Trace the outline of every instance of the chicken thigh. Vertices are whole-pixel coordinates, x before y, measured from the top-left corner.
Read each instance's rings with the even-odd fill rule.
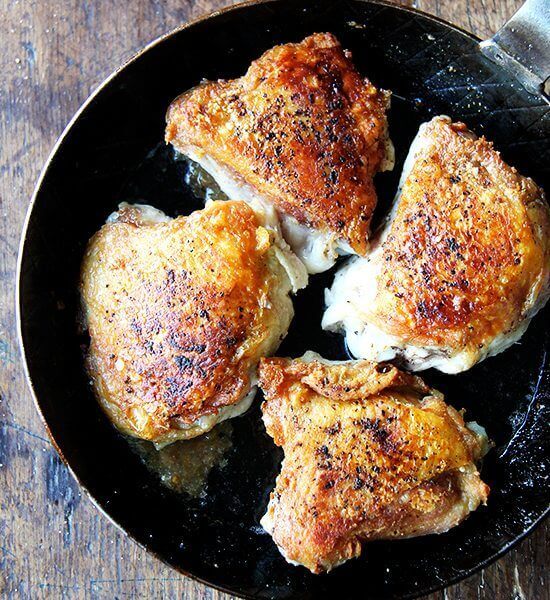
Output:
[[[82,264],[81,284],[84,318],[90,337],[87,365],[98,400],[113,423],[124,433],[152,441],[161,446],[179,439],[191,438],[210,430],[216,423],[244,412],[253,400],[256,382],[256,369],[259,359],[274,352],[286,333],[294,312],[289,295],[292,286],[286,264],[270,233],[260,225],[254,212],[244,202],[216,202],[189,216],[170,219],[152,207],[123,205],[90,241]]]
[[[304,566],[314,573],[327,571],[361,554],[361,541],[412,537],[444,532],[458,524],[487,499],[489,489],[481,480],[475,464],[488,448],[485,431],[475,423],[465,425],[461,414],[445,403],[442,394],[429,388],[417,377],[400,371],[393,366],[361,361],[330,363],[309,352],[301,359],[263,359],[260,365],[260,384],[266,399],[262,407],[267,432],[284,451],[284,460],[261,525],[271,536],[288,562]]]
[[[300,42],[274,47],[253,63],[243,77],[235,80],[204,83],[175,99],[167,113],[166,141],[205,168],[229,197],[249,202],[262,217],[265,226],[278,230],[312,273],[325,270],[334,264],[338,252],[365,254],[371,218],[377,200],[372,180],[375,172],[393,167],[393,148],[388,138],[386,112],[389,102],[389,93],[375,88],[368,80],[361,78],[353,66],[350,56],[332,34],[315,34]]]
[[[548,299],[550,288],[550,213],[542,191],[531,179],[524,177],[504,162],[491,143],[483,138],[478,138],[461,123],[453,123],[448,117],[438,117],[421,127],[407,158],[394,208],[374,240],[366,257],[351,261],[337,274],[331,290],[326,293],[327,309],[323,319],[323,328],[344,331],[349,349],[354,356],[379,361],[397,358],[410,369],[418,370],[434,367],[449,374],[464,371],[485,358],[497,354],[519,340],[532,318]]]

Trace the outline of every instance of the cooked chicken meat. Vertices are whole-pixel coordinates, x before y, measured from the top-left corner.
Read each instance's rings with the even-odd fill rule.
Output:
[[[376,195],[372,180],[375,172],[393,167],[393,149],[388,138],[386,112],[389,102],[389,93],[375,88],[368,80],[361,78],[353,66],[350,56],[332,34],[315,34],[298,43],[277,46],[252,63],[245,76],[235,80],[204,83],[176,99],[168,109],[166,139],[179,151],[197,162],[211,174],[229,197],[248,201],[262,216],[263,224],[280,232],[312,273],[325,270],[334,264],[338,252],[365,254],[371,218],[376,202]]]
[[[247,409],[254,396],[257,364],[260,358],[274,352],[287,332],[294,311],[290,298],[291,280],[272,235],[260,224],[254,212],[244,202],[215,202],[189,216],[170,219],[152,207],[123,205],[90,241],[82,264],[81,289],[85,320],[90,337],[87,365],[99,402],[113,423],[124,433],[155,442],[158,446],[199,435],[211,429],[217,422],[239,415]]]
[[[271,535],[288,562],[304,566],[314,573],[327,571],[360,554],[362,541],[411,537],[444,532],[458,524],[487,499],[489,489],[481,480],[475,464],[489,447],[484,430],[476,424],[464,424],[461,414],[445,403],[442,395],[424,384],[421,379],[403,372],[392,366],[362,361],[330,363],[310,354],[295,360],[276,358],[262,360],[260,364],[260,385],[266,397],[262,410],[267,431],[284,451],[284,460],[261,525]]]
[[[377,235],[367,256],[350,262],[337,275],[331,290],[326,293],[327,309],[323,321],[323,328],[344,331],[349,349],[354,356],[379,361],[397,358],[410,369],[418,370],[434,367],[449,374],[464,371],[485,358],[497,354],[519,340],[532,318],[548,299],[550,291],[550,212],[542,190],[533,182],[505,163],[486,139],[478,138],[461,123],[452,123],[448,117],[438,117],[421,127],[407,158],[399,191],[391,214]]]

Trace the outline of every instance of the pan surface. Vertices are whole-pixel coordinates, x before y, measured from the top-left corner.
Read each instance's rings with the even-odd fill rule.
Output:
[[[172,215],[187,214],[203,205],[189,183],[188,163],[177,161],[162,142],[165,110],[175,96],[204,79],[227,78],[242,75],[250,62],[275,44],[298,40],[316,31],[332,31],[352,53],[359,71],[379,86],[393,91],[390,128],[397,153],[396,169],[376,179],[380,199],[379,218],[391,203],[405,154],[421,122],[437,114],[447,114],[492,139],[505,158],[544,187],[548,182],[550,115],[547,104],[481,55],[475,37],[418,12],[376,2],[280,0],[239,6],[180,29],[148,48],[117,73],[87,102],[56,148],[44,172],[30,209],[20,255],[19,307],[21,340],[33,393],[60,454],[98,505],[128,534],[173,567],[208,584],[242,596],[268,598],[412,597],[448,585],[482,567],[505,551],[545,516],[548,506],[548,403],[550,387],[548,309],[538,315],[518,345],[456,377],[426,371],[425,380],[443,391],[452,405],[467,408],[467,417],[484,425],[495,444],[481,470],[492,491],[488,505],[476,511],[466,522],[446,534],[395,542],[378,542],[365,546],[363,556],[322,577],[288,565],[259,525],[282,457],[264,431],[259,412],[260,393],[248,414],[229,422],[215,441],[219,456],[202,465],[200,493],[165,475],[171,459],[161,466],[143,460],[151,450],[132,443],[116,432],[98,408],[82,366],[82,346],[86,344],[77,327],[79,266],[86,242],[121,201],[150,203]],[[310,348],[329,358],[347,357],[341,338],[320,331],[324,288],[332,282],[333,272],[316,277],[295,299],[296,317],[278,355],[298,356]]]

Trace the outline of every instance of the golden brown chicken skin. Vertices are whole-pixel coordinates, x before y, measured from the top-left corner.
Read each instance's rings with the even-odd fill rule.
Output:
[[[542,189],[505,163],[489,141],[475,136],[463,123],[452,123],[449,118],[440,117],[423,126],[411,150],[403,176],[402,186],[394,211],[365,262],[357,262],[336,279],[328,304],[332,307],[323,322],[328,327],[350,320],[344,327],[348,332],[348,342],[355,356],[379,360],[393,358],[387,351],[392,346],[411,368],[434,366],[448,372],[463,371],[487,356],[498,353],[519,339],[532,317],[547,301],[550,288],[550,213]],[[364,328],[354,320],[352,314],[365,324]]]
[[[267,432],[284,451],[284,460],[262,524],[289,562],[304,566],[314,573],[325,571],[361,554],[361,541],[412,537],[445,531],[455,526],[487,499],[489,489],[481,480],[475,464],[487,448],[484,430],[474,425],[478,433],[466,426],[460,413],[445,403],[440,393],[427,387],[419,378],[400,371],[391,365],[359,361],[330,363],[311,353],[300,359],[263,359],[260,366],[260,384],[266,399],[262,407]]]
[[[256,196],[275,205],[279,212],[310,228],[331,233],[359,255],[366,251],[370,220],[377,200],[372,178],[376,172],[389,167],[393,159],[387,132],[386,110],[389,103],[389,94],[376,88],[358,74],[351,61],[351,56],[331,34],[315,34],[300,42],[274,47],[252,63],[245,76],[235,80],[205,83],[176,99],[169,108],[167,116],[166,140],[181,152],[202,163],[213,174],[224,189],[224,181],[229,177],[232,197]],[[236,196],[235,186],[240,186],[242,196]]]
[[[170,220],[151,207],[125,206],[90,241],[82,264],[81,291],[86,323],[90,337],[87,365],[99,401],[114,424],[125,433],[153,441],[159,445],[196,436],[212,428],[216,422],[241,413],[251,404],[256,366],[260,357],[272,353],[285,335],[293,314],[289,279],[279,259],[269,232],[259,225],[256,214],[243,202],[218,202],[188,216]]]

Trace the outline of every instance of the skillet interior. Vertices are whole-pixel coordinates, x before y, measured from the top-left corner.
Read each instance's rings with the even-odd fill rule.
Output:
[[[519,345],[463,374],[450,377],[427,371],[426,380],[446,393],[450,404],[468,409],[467,416],[485,425],[496,446],[484,463],[483,476],[492,489],[489,505],[473,514],[463,525],[446,534],[407,541],[369,544],[360,560],[350,562],[327,576],[314,577],[303,569],[287,566],[269,538],[257,527],[282,456],[265,433],[259,417],[259,397],[249,414],[232,422],[232,444],[225,467],[212,470],[202,500],[168,491],[108,423],[92,396],[82,366],[81,339],[76,328],[78,270],[85,243],[121,200],[148,202],[174,215],[189,213],[202,204],[183,183],[185,164],[173,162],[161,143],[165,111],[171,99],[201,79],[240,76],[251,60],[276,43],[295,41],[315,31],[332,31],[353,54],[358,68],[378,85],[394,91],[390,123],[398,158],[394,174],[384,174],[377,179],[381,215],[391,201],[406,150],[420,123],[435,114],[446,113],[493,139],[505,158],[544,187],[548,181],[550,112],[544,100],[530,94],[478,53],[476,39],[433,19],[395,7],[358,1],[310,2],[283,0],[235,8],[179,31],[145,52],[115,76],[89,103],[66,136],[48,166],[31,211],[22,251],[19,296],[22,341],[33,389],[47,425],[67,463],[98,504],[137,541],[183,572],[236,594],[274,598],[352,597],[367,590],[370,596],[405,597],[446,585],[482,566],[527,532],[547,509],[548,438],[544,436],[548,415],[549,386],[547,310],[536,318]],[[279,353],[296,356],[311,348],[332,359],[347,356],[339,337],[320,332],[323,288],[332,280],[332,273],[315,277],[310,287],[296,299],[296,318]]]

